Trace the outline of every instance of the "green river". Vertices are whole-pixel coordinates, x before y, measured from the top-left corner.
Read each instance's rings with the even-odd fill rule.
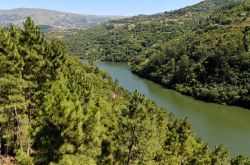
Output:
[[[173,90],[166,89],[155,83],[141,78],[136,75],[132,74],[129,70],[129,66],[124,63],[119,63],[97,62],[98,67],[109,72],[113,79],[117,79],[121,85],[125,88],[130,91],[138,90],[139,92],[143,94],[150,99],[156,102],[161,106],[166,108],[168,112],[172,112],[177,118],[183,118],[188,117],[188,119],[191,123],[195,131],[197,136],[207,141],[210,147],[214,147],[216,145],[222,144],[228,148],[230,152],[233,156],[240,154],[247,156],[250,156],[250,125],[248,125],[250,122],[250,110],[238,107],[231,106],[227,106],[199,101],[187,96],[185,96]]]

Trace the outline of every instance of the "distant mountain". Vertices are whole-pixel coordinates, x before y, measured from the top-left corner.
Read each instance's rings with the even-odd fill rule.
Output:
[[[115,20],[120,19],[125,17],[121,16],[102,16],[90,15],[76,14],[57,11],[44,9],[21,8],[20,8],[16,9],[8,10],[0,10],[0,26],[6,26],[10,24],[11,23],[18,26],[21,26],[25,19],[29,16],[34,20],[36,24],[41,25],[42,28],[46,28],[49,27],[49,29],[54,28],[58,28],[69,29],[76,28],[76,29],[80,28],[84,28],[94,26],[111,20]]]

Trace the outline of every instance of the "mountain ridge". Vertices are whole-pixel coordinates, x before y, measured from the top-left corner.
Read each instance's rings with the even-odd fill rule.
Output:
[[[33,8],[18,8],[14,9],[0,9],[0,25],[3,26],[7,26],[12,23],[13,25],[18,26],[22,26],[22,22],[28,17],[32,18],[36,24],[41,25],[47,25],[55,28],[64,29],[77,29],[90,27],[107,22],[113,20],[121,19],[122,18],[126,18],[126,16],[120,16],[106,15],[102,16],[98,15],[84,14],[73,13],[60,11],[47,9]]]

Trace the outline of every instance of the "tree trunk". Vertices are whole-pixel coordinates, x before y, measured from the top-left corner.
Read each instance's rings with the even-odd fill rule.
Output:
[[[18,129],[17,133],[18,131],[18,137],[19,143],[21,150],[23,147],[22,148],[21,134],[20,125],[18,115],[17,109],[15,104],[15,117],[17,124],[17,131]]]
[[[128,147],[129,152],[128,153],[127,165],[130,165],[131,161],[133,157],[133,149],[135,141],[135,129],[136,129],[134,125],[131,131],[130,143]]]
[[[28,135],[27,146],[27,155],[30,155],[30,138]],[[30,128],[31,122],[31,106],[29,109],[28,121],[28,125]]]
[[[2,123],[0,123],[0,157],[2,154]]]
[[[9,142],[8,144],[9,139],[7,135],[6,142],[6,146],[5,155],[8,155],[9,151]],[[9,114],[10,116],[9,112],[8,114],[7,117],[8,115],[7,126],[7,134],[8,136],[10,131],[9,130],[9,122],[10,118]]]

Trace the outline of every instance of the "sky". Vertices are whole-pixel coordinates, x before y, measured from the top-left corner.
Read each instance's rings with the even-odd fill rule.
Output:
[[[84,14],[105,15],[118,15],[129,16],[141,14],[151,14],[178,9],[189,5],[196,4],[202,0],[0,0],[0,9],[4,9],[23,8],[23,7],[28,8],[40,8],[49,9],[68,12]]]

